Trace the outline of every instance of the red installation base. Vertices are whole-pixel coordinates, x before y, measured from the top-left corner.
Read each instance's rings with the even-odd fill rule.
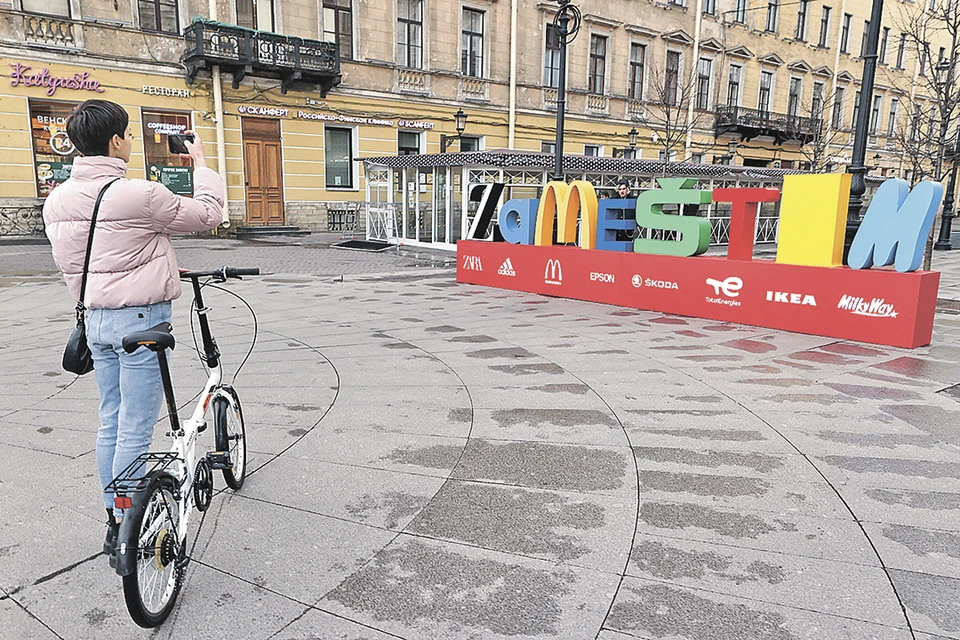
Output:
[[[930,344],[940,275],[936,272],[899,273],[888,269],[853,270],[847,267],[827,268],[778,264],[765,260],[737,261],[721,257],[677,257],[583,249],[571,246],[534,246],[484,241],[458,241],[457,282],[467,283],[674,314],[899,347],[913,348]]]

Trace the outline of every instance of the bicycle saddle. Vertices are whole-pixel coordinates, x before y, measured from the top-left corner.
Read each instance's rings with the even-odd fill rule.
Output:
[[[145,331],[136,332],[125,335],[122,340],[123,349],[128,353],[132,353],[141,346],[145,346],[154,351],[166,348],[173,349],[175,346],[175,339],[171,332],[173,326],[169,323],[165,322],[157,325]]]

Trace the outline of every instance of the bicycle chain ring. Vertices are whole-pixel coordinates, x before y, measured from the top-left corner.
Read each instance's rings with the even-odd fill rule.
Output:
[[[197,509],[201,512],[206,511],[211,503],[213,494],[213,475],[209,463],[205,458],[201,458],[197,464],[193,485],[194,498]]]

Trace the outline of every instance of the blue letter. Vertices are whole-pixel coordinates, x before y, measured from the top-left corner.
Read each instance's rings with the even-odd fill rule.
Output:
[[[616,241],[617,230],[630,231],[637,229],[636,219],[625,219],[617,215],[620,211],[625,218],[627,210],[634,214],[636,208],[636,199],[604,199],[599,201],[597,229],[596,249],[603,250],[633,252],[633,241]]]
[[[514,199],[507,202],[501,207],[498,218],[499,231],[506,242],[514,244],[533,245],[535,236],[535,223],[538,209],[539,201],[534,199]]]
[[[899,179],[888,179],[878,188],[861,223],[848,254],[848,264],[853,270],[893,264],[898,272],[916,271],[921,265],[926,242],[934,221],[943,193],[943,185],[932,181],[924,181],[915,186],[911,193],[906,181]]]

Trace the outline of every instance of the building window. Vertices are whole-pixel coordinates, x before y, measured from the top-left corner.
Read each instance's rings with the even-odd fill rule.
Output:
[[[643,96],[644,69],[646,46],[641,44],[633,43],[631,47],[629,76],[628,97],[634,100],[641,100]]]
[[[52,102],[35,101],[31,99],[29,103],[37,192],[38,197],[45,198],[51,191],[70,177],[73,161],[79,154],[66,134],[66,120],[78,103]]]
[[[142,30],[162,33],[179,34],[179,28],[178,9],[176,0],[139,0],[138,4],[140,24]]]
[[[421,136],[419,132],[412,132],[398,131],[398,155],[419,155],[421,152]]]
[[[678,96],[678,86],[680,66],[680,52],[668,51],[666,55],[664,95],[666,105],[673,106],[677,104]]]
[[[710,15],[716,15],[716,0],[704,0],[703,5],[703,13]]]
[[[834,98],[832,122],[832,128],[837,129],[841,129],[843,120],[845,87],[837,86]]]
[[[902,33],[901,33],[899,42],[898,47],[896,63],[896,68],[903,69],[905,52],[906,51],[907,35]]]
[[[342,189],[353,189],[353,130],[348,128],[341,128],[325,127],[325,183],[327,188]]]
[[[856,90],[853,108],[852,121],[851,127],[856,130],[860,109],[860,104],[861,92]]]
[[[171,134],[179,134],[192,129],[190,115],[185,113],[142,110],[143,147],[146,164],[146,175],[148,180],[161,183],[174,193],[180,195],[193,195],[193,172],[191,159],[169,153],[167,136]]]
[[[585,145],[584,150],[584,155],[592,157],[601,157],[601,147],[596,145]]]
[[[737,23],[743,24],[745,23],[747,7],[747,0],[736,0],[736,3],[734,11],[734,16],[733,20]]]
[[[71,18],[71,5],[70,0],[22,0],[22,11],[28,13]]]
[[[878,55],[878,60],[880,64],[887,64],[887,58],[888,44],[890,28],[885,26],[882,30]]]
[[[591,35],[590,46],[590,66],[588,88],[589,92],[595,94],[603,94],[605,83],[605,67],[607,44],[607,40],[606,36]]]
[[[866,53],[870,26],[870,21],[865,21],[861,44],[860,55],[861,59]]]
[[[482,138],[481,136],[461,136],[460,141],[460,152],[472,152],[481,151],[483,147]]]
[[[824,98],[823,94],[824,90],[824,82],[814,82],[811,103],[811,117],[819,121],[822,117]]]
[[[919,73],[920,76],[925,76],[926,74],[927,67],[929,55],[929,42],[924,42],[920,50]]]
[[[323,14],[324,40],[336,43],[339,47],[341,59],[353,59],[353,28],[351,0],[323,0]]]
[[[254,29],[273,32],[274,28],[274,17],[273,4],[272,0],[237,0],[236,8],[237,10],[237,22],[239,26]]]
[[[556,143],[552,142],[542,141],[541,144],[541,153],[545,153],[556,154]]]
[[[823,6],[820,27],[820,32],[818,44],[821,47],[827,47],[829,39],[829,32],[831,8],[827,6]]]
[[[545,46],[544,69],[544,76],[543,83],[545,87],[554,88],[559,88],[560,72],[560,40],[556,28],[551,24],[547,24],[545,32]]]
[[[915,141],[919,139],[922,114],[922,107],[919,105],[915,105],[911,116],[910,131],[910,140]]]
[[[882,107],[882,95],[875,95],[873,101],[869,129],[871,135],[877,135],[880,122],[880,115]]]
[[[797,116],[799,111],[800,101],[802,89],[801,79],[796,77],[791,77],[789,87],[787,111],[787,115],[792,116]]]
[[[704,164],[705,154],[703,153],[693,153],[690,158],[690,162],[694,164]]]
[[[805,41],[806,37],[807,20],[809,4],[809,0],[799,0],[798,7],[798,12],[797,25],[795,35],[795,39],[801,41]]]
[[[899,108],[899,100],[896,98],[891,98],[889,113],[888,118],[887,136],[891,137],[895,135]]]
[[[463,16],[461,60],[462,73],[467,76],[482,77],[484,69],[484,53],[483,49],[484,27],[484,12],[464,7]]]
[[[779,0],[768,0],[768,4],[766,22],[766,31],[771,32],[776,32],[778,24],[779,4]]]
[[[696,108],[703,110],[709,109],[710,88],[712,72],[712,60],[704,58],[700,58],[698,66]]]
[[[762,112],[769,112],[770,108],[770,99],[773,77],[773,72],[765,70],[761,72],[759,95],[758,100],[758,110]]]
[[[849,42],[852,19],[852,14],[844,14],[841,33],[840,44],[840,51],[843,53],[849,53]]]
[[[730,65],[728,81],[727,102],[728,107],[739,106],[740,102],[740,92],[742,73],[742,66],[738,65]]]
[[[422,68],[422,0],[399,0],[398,15],[398,35],[399,61],[401,65],[409,68],[418,69]]]

